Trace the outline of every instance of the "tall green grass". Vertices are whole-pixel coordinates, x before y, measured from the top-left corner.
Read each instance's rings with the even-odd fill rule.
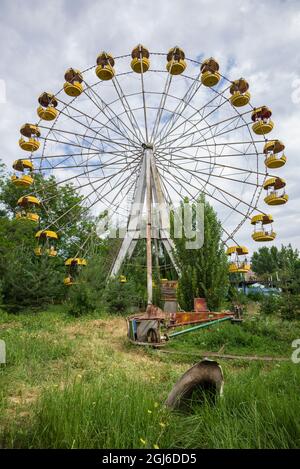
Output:
[[[245,371],[230,375],[227,379],[224,396],[214,406],[208,402],[200,406],[195,405],[192,414],[173,413],[164,408],[163,401],[174,383],[159,383],[155,385],[129,378],[119,372],[112,375],[102,375],[98,379],[87,382],[77,380],[62,391],[56,388],[47,391],[42,395],[32,419],[27,426],[7,429],[2,438],[2,445],[7,447],[44,448],[138,448],[142,447],[179,448],[297,448],[300,444],[300,422],[299,418],[300,400],[300,367],[291,363],[285,363],[277,366],[267,373],[262,365],[254,364]]]
[[[217,351],[222,348],[224,353],[244,354],[255,355],[278,355],[289,356],[292,352],[291,344],[294,339],[300,337],[300,324],[297,322],[292,322],[269,319],[255,319],[246,319],[242,324],[232,324],[229,322],[193,332],[174,338],[168,346],[168,348],[181,351],[187,351],[208,350]]]
[[[208,402],[200,406],[194,404],[191,415],[169,412],[162,404],[182,371],[191,366],[203,350],[219,350],[222,346],[225,353],[291,356],[291,341],[300,336],[299,323],[274,320],[247,320],[241,325],[224,324],[209,331],[203,330],[173,339],[165,348],[177,353],[158,355],[157,351],[147,351],[129,346],[124,339],[115,351],[108,340],[104,343],[101,328],[95,333],[89,326],[89,318],[73,319],[55,309],[38,314],[24,314],[16,316],[0,315],[0,336],[7,342],[7,365],[0,367],[0,447],[25,448],[255,448],[297,448],[300,444],[300,366],[290,362],[272,363],[253,363],[221,360],[225,377],[225,393],[215,406]],[[64,328],[69,324],[87,322],[87,329],[83,327],[80,334],[68,334]],[[99,337],[99,347],[94,347],[91,360],[88,351],[90,333],[94,341]],[[149,378],[149,370],[158,365],[162,375]],[[137,360],[135,373],[135,355],[142,354],[144,361]],[[196,353],[192,357],[181,352]],[[119,357],[124,368],[118,366]],[[130,366],[126,366],[127,353]]]

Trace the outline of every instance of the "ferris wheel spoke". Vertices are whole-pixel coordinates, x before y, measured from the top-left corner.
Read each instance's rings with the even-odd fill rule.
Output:
[[[194,178],[202,182],[207,183],[207,184],[215,189],[224,197],[225,195],[245,205],[251,209],[257,208],[251,205],[235,195],[229,192],[224,189],[220,190],[219,186],[216,185],[209,181],[207,181],[203,178],[202,178],[196,173],[192,171],[185,169],[184,171],[187,173],[191,175],[191,177],[189,181],[185,179],[181,181],[184,182],[197,189],[199,189],[195,186],[193,186],[191,182],[192,178]],[[176,171],[182,176],[181,168],[179,166],[175,165],[171,162],[167,162],[172,166],[173,166]],[[230,204],[230,202],[226,201]],[[231,208],[233,208],[232,205]]]
[[[86,258],[87,251],[83,251],[86,246],[87,245],[90,240],[91,242],[92,236],[96,235],[96,230],[92,229],[91,231],[84,242],[81,244],[76,253],[74,257],[76,258],[80,257],[80,253],[83,253],[81,257],[84,258]]]
[[[203,142],[216,137],[224,133],[216,133],[218,127],[222,124],[226,123],[226,126],[221,130],[224,130],[227,126],[231,125],[235,121],[239,122],[244,116],[248,114],[253,111],[247,111],[241,114],[236,114],[220,121],[213,123],[199,129],[197,126],[198,124],[191,123],[196,129],[195,131],[185,134],[182,136],[177,137],[172,140],[168,141],[168,145],[176,142],[182,139],[185,141],[192,137],[192,138],[200,132],[202,138],[208,133],[211,132],[211,137],[209,138],[204,138]],[[214,133],[212,133],[212,129],[216,129]],[[249,125],[249,122],[244,124]],[[196,143],[200,140],[196,140],[195,143]],[[238,127],[236,126],[233,130],[234,130]],[[206,132],[203,134],[204,130]]]
[[[197,201],[199,197],[200,194],[202,193],[206,195],[220,203],[230,209],[233,210],[241,215],[246,218],[249,218],[249,216],[238,209],[233,207],[232,205],[225,202],[221,200],[217,197],[212,194],[205,189],[199,191],[199,188],[190,184],[188,184],[192,187],[193,187],[198,190],[198,194],[194,195],[188,190],[190,189],[185,188],[186,193],[190,194],[191,200]],[[181,184],[182,182],[186,183],[186,180],[172,173],[172,180],[169,179],[171,183],[170,187],[172,187],[175,191],[174,182],[177,183]],[[183,197],[182,194],[181,197]],[[165,177],[168,179],[166,176]]]
[[[135,131],[126,124],[115,112],[110,106],[109,104],[105,102],[95,90],[94,86],[90,86],[87,82],[85,82],[88,88],[85,91],[86,96],[91,100],[98,110],[102,112],[107,118],[106,109],[109,111],[110,115],[109,120],[120,132],[123,128],[123,132],[127,135],[127,139],[133,143],[137,146],[141,143]],[[128,131],[132,136],[131,138],[128,133]],[[93,99],[91,95],[91,94],[93,94]],[[137,141],[133,140],[136,139]]]
[[[265,143],[265,140],[251,140],[253,141],[248,141],[228,142],[219,142],[208,144],[204,143],[197,143],[184,146],[164,147],[163,149],[164,151],[168,150],[172,150],[176,151],[181,150],[192,148],[203,148],[213,146],[211,147],[222,146],[226,146],[230,148],[234,145],[244,145],[249,144],[251,145],[257,143]],[[239,154],[243,155],[245,153],[241,152]]]
[[[198,166],[198,163],[208,164],[206,160],[202,160],[206,158],[212,159],[212,155],[206,156],[197,157],[189,156],[191,157],[173,154],[172,158],[172,162],[179,161],[181,165],[183,164],[190,164],[190,162],[195,162]],[[271,174],[267,172],[262,172],[257,170],[253,170],[246,168],[238,167],[227,164],[222,164],[215,161],[212,164],[217,167],[234,170],[257,175],[267,177],[265,176],[276,177],[276,176]],[[167,156],[169,154],[165,153],[157,152],[158,155],[163,155]],[[250,154],[246,152],[245,156],[251,155],[255,156],[258,154],[254,153]],[[229,156],[235,156],[235,153],[230,155],[222,155],[222,157]],[[219,155],[215,155],[213,158],[219,157]]]
[[[84,145],[75,143],[66,143],[66,141],[62,141],[60,140],[47,137],[42,137],[41,135],[40,139],[51,142],[58,143],[65,145],[72,146],[89,150],[89,149],[93,148],[92,149],[98,152],[101,150],[95,147],[88,147]],[[44,157],[40,158],[43,159],[43,158]]]
[[[45,126],[41,125],[38,127],[49,130],[53,133],[54,137],[56,133],[67,140],[68,140],[66,136],[63,134],[74,135],[78,140],[78,138],[82,138],[83,140],[87,140],[91,139],[93,141],[100,142],[110,146],[116,150],[118,150],[112,145],[118,145],[126,149],[131,147],[131,145],[126,143],[119,142],[115,140],[113,141],[105,136],[101,137],[101,138],[89,135],[77,133],[78,132],[61,129],[53,127],[52,128]],[[81,145],[80,139],[77,143],[77,144]],[[68,142],[73,143],[71,140]],[[97,134],[100,135],[102,134]]]
[[[94,205],[96,205],[100,200],[105,200],[108,204],[111,208],[111,206],[115,207],[113,213],[114,214],[118,214],[122,216],[118,211],[120,210],[120,204],[116,204],[114,203],[116,199],[124,189],[130,180],[130,177],[135,173],[135,168],[125,179],[125,181],[118,180],[118,184],[122,183],[121,187],[117,193],[112,200],[107,199],[107,195],[112,191],[110,190],[107,191],[106,194],[102,194],[96,189],[87,195],[84,199],[89,201],[89,204],[85,206],[81,213],[81,217],[86,213],[88,213]],[[77,205],[75,205],[70,209],[55,220],[50,223],[46,229],[48,229],[53,225],[58,228],[57,232],[63,231],[74,222],[69,220],[63,225],[58,225],[58,222],[71,212]],[[96,199],[90,202],[90,195],[96,194]],[[127,192],[128,193],[131,188],[135,183],[135,179],[131,184]],[[74,214],[74,218],[77,219],[77,214]],[[120,180],[124,175],[122,173]],[[75,244],[79,247],[77,243]]]
[[[133,159],[138,154],[131,151],[129,156],[120,151],[116,152],[102,151],[96,151],[94,152],[89,152],[65,154],[53,155],[47,155],[47,162],[54,161],[58,158],[60,161],[56,164],[50,166],[52,170],[58,169],[62,169],[61,164],[69,160],[73,159],[76,166],[79,166],[75,157],[79,156],[83,157],[88,156],[83,164],[82,162],[81,165],[85,165],[86,162],[94,158],[95,156],[106,155],[117,157],[122,157],[118,162],[124,161],[124,155],[126,158]],[[41,156],[34,156],[30,158],[33,160],[39,160],[43,161]],[[32,169],[35,172],[39,172],[41,169],[41,164],[40,167]],[[104,162],[99,162],[98,165],[101,166]],[[66,169],[70,167],[67,165]],[[43,168],[46,169],[48,168]]]
[[[187,169],[173,162],[173,166],[180,170],[185,171],[187,171],[195,177],[197,173],[198,174],[206,175],[211,177],[222,178],[222,179],[231,181],[239,183],[251,185],[257,187],[257,184],[246,180],[242,180],[231,177],[228,177],[231,175],[226,175],[226,176],[219,174],[212,173],[211,171],[208,173],[203,170],[202,171],[197,168],[196,171],[190,171]],[[247,176],[249,177],[248,173]]]
[[[91,155],[89,155],[83,162],[79,163],[78,162],[74,157],[71,157],[71,162],[73,159],[73,163],[79,167],[82,165],[82,166],[87,167],[88,163],[95,158],[95,155],[93,154]],[[53,166],[52,167],[53,170],[58,169],[58,170],[61,169],[62,165],[70,160],[69,156],[65,156],[67,157],[62,160],[61,160],[56,164]],[[103,161],[101,162],[99,162],[98,165],[99,168],[103,167]],[[108,160],[107,163],[113,163],[114,160]],[[117,157],[114,154],[113,158]],[[103,156],[105,156],[105,153],[103,153]],[[108,156],[111,158],[111,155]]]
[[[58,226],[57,225],[57,224],[60,220],[71,212],[77,207],[78,207],[78,202],[73,205],[65,212],[54,220],[51,221],[51,222],[46,229],[47,230],[52,225]],[[103,178],[99,180],[101,181],[100,185],[96,187],[95,189],[93,185],[93,190],[86,195],[81,198],[81,205],[84,201],[88,200],[91,195],[95,193],[98,194],[97,202],[99,200],[100,194],[96,191],[99,191]],[[90,208],[96,203],[93,203],[89,205],[89,207],[84,211],[90,210]],[[121,178],[124,177],[124,171],[122,171],[121,174]],[[51,199],[47,199],[42,201],[44,203],[50,200]],[[115,173],[114,175],[108,177],[108,179],[111,178],[115,177]],[[135,170],[134,168],[131,174],[133,174]],[[105,195],[100,195],[103,197],[105,197]],[[117,182],[120,183],[120,180]]]
[[[87,173],[85,170],[84,172],[77,175],[77,174],[63,180],[52,182],[52,183],[48,185],[46,184],[40,188],[34,190],[36,194],[45,193],[45,191],[66,183],[70,183],[72,181],[77,180],[77,183],[81,177],[87,179]],[[91,185],[90,180],[89,182],[83,183],[82,184],[78,183],[76,187],[77,191]],[[43,202],[48,202],[53,199],[57,197],[56,193],[53,195],[43,199]],[[105,177],[103,178],[99,178],[99,176],[95,182],[99,182],[101,180],[105,179]],[[73,192],[74,191],[74,187],[70,186],[69,185],[69,190]],[[91,170],[88,172],[91,173],[94,171],[99,170],[99,168],[95,168],[97,169]],[[28,195],[32,195],[35,193],[30,193]]]
[[[128,155],[128,150],[125,150],[123,153],[119,151],[117,152],[107,152],[99,149],[94,152],[84,153],[90,156],[85,160],[88,161],[91,159],[95,158],[95,156],[100,155],[105,156],[106,154],[111,155],[119,156],[121,153],[126,160],[134,158],[135,155],[136,154],[130,151]],[[60,159],[56,165],[50,164],[52,169],[61,165],[69,160],[73,160],[75,164],[76,162],[75,157],[74,159],[74,153],[62,154],[59,156]],[[79,144],[72,143],[68,143],[67,146],[75,146],[75,147],[88,149],[90,148]],[[44,140],[46,140],[61,144],[66,145],[66,142],[61,141],[57,139],[56,140],[49,138]],[[48,164],[55,156],[55,158],[59,157],[57,155],[52,156],[46,157]],[[43,154],[40,158],[40,168],[45,159]],[[81,153],[76,153],[75,155],[83,157]]]
[[[173,205],[172,204],[172,199],[167,187],[164,179],[162,177],[161,179],[161,183],[163,187],[165,194],[164,193],[166,201],[169,206]]]
[[[196,172],[196,175],[194,175],[195,179],[199,180],[205,183],[204,187],[209,186],[213,187],[213,192],[209,194],[212,196],[216,191],[224,198],[224,199],[228,205],[230,205],[235,211],[236,207],[232,203],[227,197],[231,197],[232,198],[238,202],[238,206],[241,203],[247,206],[249,211],[250,210],[256,208],[252,206],[252,204],[244,201],[239,197],[234,196],[231,192],[226,191],[224,188],[220,189],[221,188],[217,185],[214,184],[208,179],[201,178]],[[243,184],[245,184],[248,182],[244,180],[245,181],[236,181]],[[209,176],[211,177],[214,175],[212,174]],[[256,186],[256,184],[253,185]]]
[[[46,188],[47,189],[57,186],[64,183],[69,182],[81,176],[87,178],[89,175],[95,171],[98,171],[102,169],[100,165],[98,168],[95,168],[88,171],[84,171],[83,173],[77,174],[63,180],[59,181],[55,181],[55,183],[51,183],[49,186],[44,186],[40,189],[36,189],[36,193],[40,192]],[[127,165],[127,166],[123,167],[117,172],[112,175],[110,175],[99,177],[97,179],[94,183],[101,181],[102,182],[106,180],[107,179],[111,179],[116,176],[116,175],[121,174],[129,168],[132,163],[132,162]],[[88,186],[91,184],[90,181],[86,183],[77,185],[77,189],[78,191],[83,188]],[[138,166],[140,157],[138,156],[136,159],[137,163],[134,166],[135,169]],[[55,195],[51,197],[46,199],[46,201],[50,201],[53,197],[57,197]],[[75,190],[72,188],[70,188],[70,190]]]
[[[163,140],[168,133],[168,130],[172,129],[178,120],[183,114],[187,107],[190,106],[190,102],[198,92],[202,85],[202,84],[199,80],[200,72],[197,77],[191,84],[188,88],[185,94],[176,107],[173,114],[170,119],[164,125],[159,132],[156,137],[161,137]]]
[[[160,123],[163,112],[168,94],[172,81],[172,75],[168,72],[164,87],[163,93],[162,93],[160,102],[154,122],[150,139],[150,140],[153,144],[156,137],[156,136]]]
[[[141,145],[144,141],[144,138],[139,125],[129,104],[125,94],[116,76],[112,79],[112,81],[115,89],[124,110],[135,134]]]
[[[120,194],[128,184],[128,180],[129,182],[131,177],[133,173],[132,171],[129,176],[122,183],[121,187],[117,193],[112,200],[108,199],[107,197],[110,192],[110,190],[107,191],[106,194],[101,194],[99,191],[95,190],[94,194],[98,194],[97,195],[94,201],[90,202],[90,204],[84,208],[83,212],[80,214],[82,215],[90,211],[93,206],[97,204],[101,199],[101,201],[105,200],[109,206],[111,209],[111,207],[115,207],[112,213],[115,214],[123,215],[119,213],[120,208],[120,204],[116,205],[115,201]],[[127,195],[128,194],[131,188],[135,183],[137,181],[132,181],[127,191]],[[120,182],[119,180],[118,185]]]
[[[120,204],[116,205],[115,201],[117,198],[128,184],[129,182],[129,188],[127,191],[127,196],[129,192],[129,191],[136,182],[135,180],[130,182],[130,180],[132,176],[136,170],[136,166],[130,172],[128,176],[122,181],[122,178],[124,178],[124,171],[121,175],[115,186],[116,187],[121,186],[118,191],[114,196],[113,199],[108,199],[107,197],[111,192],[112,188],[108,190],[107,191],[106,193],[102,194],[102,190],[103,190],[105,186],[102,186],[101,190],[100,191],[98,186],[94,193],[97,194],[96,198],[92,203],[87,209],[88,211],[97,203],[101,200],[101,201],[105,200],[107,203],[109,207],[116,207],[113,213],[118,213],[117,210],[120,210]],[[124,200],[124,195],[122,198],[122,203]]]
[[[65,166],[58,165],[51,168],[55,171],[56,170],[68,169],[87,168],[95,168],[99,170],[105,168],[111,168],[117,166],[115,165],[120,165],[120,169],[122,169],[124,164],[122,159],[118,159],[120,160],[114,160],[108,161],[104,163],[87,163],[86,161],[80,164],[69,165]]]
[[[237,125],[233,128],[229,130],[224,131],[216,134],[210,137],[204,138],[203,140],[199,140],[195,142],[197,143],[200,143],[209,141],[211,138],[215,138],[220,136],[223,135],[227,135],[232,132],[243,128],[248,127],[249,129],[249,123],[243,123],[245,124]],[[231,142],[227,143],[230,144],[231,144]]]
[[[95,129],[90,125],[86,125],[81,122],[86,131],[84,134],[79,134],[74,132],[75,136],[80,135],[84,139],[90,139],[103,142],[107,145],[115,149],[117,145],[124,149],[124,145],[129,147],[136,148],[136,146],[125,136],[121,135],[121,137],[116,138],[116,133],[113,129],[114,137],[113,139],[110,134],[111,130],[108,128],[106,128],[106,135],[102,134],[99,129]],[[80,123],[77,119],[70,115],[69,114],[70,119],[76,121],[74,122]],[[94,132],[94,136],[88,134],[90,131]],[[101,128],[102,129],[103,125]]]
[[[120,175],[121,173],[121,176],[125,176],[129,170],[129,179],[136,170],[139,165],[139,163],[136,163],[133,167],[129,168],[127,168],[127,170],[122,169],[120,172],[114,174],[112,177],[105,180],[104,184],[102,184],[102,187],[97,189],[99,196],[101,195],[102,197],[102,191],[108,184],[110,187],[109,191],[111,191],[115,189],[119,183],[119,181],[114,181],[114,179],[115,177]]]
[[[63,164],[72,159],[74,163],[77,164],[76,160],[73,155],[74,154],[65,154],[60,156],[60,160],[55,165],[49,162],[53,159],[47,157],[46,161],[50,164],[50,167],[53,171],[53,169],[58,168]],[[88,161],[94,158],[100,154],[105,156],[106,152],[97,151],[99,152],[91,152],[88,158],[84,161]],[[46,159],[42,156],[40,159],[40,165],[39,169],[41,169],[42,165],[45,160]],[[134,158],[134,154],[131,155],[133,156],[130,156],[126,155],[126,159]],[[110,156],[113,153],[109,153]],[[50,168],[44,168],[45,170]],[[47,139],[50,140],[52,139]],[[63,142],[58,142],[61,143]],[[115,155],[118,156],[120,155]]]
[[[120,195],[124,188],[128,186],[128,188],[124,197],[123,196],[123,200],[125,200],[133,189],[136,183],[136,180],[130,181],[130,177],[129,177],[122,186],[120,190],[111,201],[106,198],[105,199],[109,204],[111,206],[115,207],[113,211],[110,212],[109,220],[110,218],[110,221],[115,214],[119,214],[120,206],[120,204],[116,205],[115,201]]]
[[[212,139],[222,134],[218,134],[218,127],[222,124],[226,124],[222,129],[223,131],[229,126],[233,124],[235,120],[237,121],[235,125],[234,131],[237,127],[238,122],[242,119],[245,125],[249,125],[250,123],[245,122],[243,118],[246,115],[250,113],[248,112],[244,112],[243,114],[235,115],[222,120],[215,123],[199,129],[203,137],[212,129],[214,129],[214,131],[212,135]],[[203,136],[202,132],[205,130],[207,130],[206,131]],[[197,132],[193,132],[194,135]]]
[[[75,118],[69,113],[64,112],[60,110],[60,113],[72,119],[81,125],[88,129],[94,131],[97,135],[99,130],[96,130],[91,127],[91,123],[94,122],[100,125],[100,129],[108,129],[106,130],[117,134],[122,137],[129,142],[134,146],[136,146],[136,142],[130,137],[126,130],[126,133],[117,126],[111,127],[105,124],[96,118],[91,116],[77,108],[76,108],[71,104],[67,105],[65,102],[60,99],[57,100],[66,106],[67,106],[67,110],[71,109],[77,113],[78,113],[86,118],[87,124],[85,124],[81,121]],[[112,117],[105,114],[102,109],[101,113],[103,113],[110,124],[111,120],[116,118],[116,114]],[[93,104],[99,109],[95,103]]]
[[[222,91],[220,93],[212,88],[210,89],[216,94],[212,99],[202,106],[186,119],[185,119],[180,123],[176,126],[172,126],[169,130],[164,136],[162,140],[162,138],[157,142],[157,146],[160,146],[164,140],[167,141],[168,137],[176,131],[188,121],[191,121],[198,113],[201,119],[195,125],[200,124],[204,120],[222,107],[228,100],[222,95],[231,87],[229,86]],[[224,101],[216,105],[212,111],[205,115],[200,111],[205,111],[218,97]]]
[[[145,130],[146,142],[148,142],[148,130],[147,113],[146,98],[145,94],[144,79],[144,67],[142,57],[142,53],[140,50],[141,68],[141,74],[140,72],[141,80],[142,99],[143,105],[143,110],[144,122]]]
[[[167,152],[163,150],[157,150],[155,153],[158,155],[162,154],[164,156],[170,156],[174,159],[188,160],[193,161],[200,162],[206,159],[214,159],[215,162],[218,159],[229,158],[237,156],[257,156],[261,155],[264,156],[264,152],[248,152],[247,150],[243,151],[239,151],[238,153],[229,153],[224,154],[221,152],[214,152],[213,150],[209,150],[209,154],[204,154],[206,155],[201,154],[201,156],[197,156],[197,153],[195,153],[195,156],[188,153],[183,150],[182,149],[181,154],[173,152]],[[223,150],[227,146],[224,145]]]
[[[71,157],[78,156],[84,156],[93,155],[91,154],[97,155],[102,153],[106,153],[111,154],[109,153],[117,154],[122,152],[104,152],[100,150],[96,150],[98,151],[90,152],[85,152],[73,153],[67,154]],[[66,156],[66,153],[62,153],[64,154],[47,155],[47,159],[51,159],[62,158]],[[31,160],[42,160],[42,156],[36,156],[32,155],[31,158]]]
[[[239,245],[238,241],[234,238],[234,234],[231,233],[231,234],[225,229],[223,225],[222,226],[222,230],[227,236],[226,240],[223,241],[223,245],[224,243],[228,248],[227,244],[228,240],[231,240],[235,245],[239,246]]]

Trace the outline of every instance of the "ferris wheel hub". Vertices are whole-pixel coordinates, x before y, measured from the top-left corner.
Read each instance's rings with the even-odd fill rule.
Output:
[[[154,149],[154,145],[150,143],[147,142],[142,144],[142,148],[145,150],[146,149],[152,149],[152,150]]]

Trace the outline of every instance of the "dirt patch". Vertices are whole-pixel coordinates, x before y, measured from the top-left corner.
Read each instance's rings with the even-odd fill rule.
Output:
[[[10,329],[21,328],[22,326],[23,325],[17,322],[10,322],[8,323],[0,324],[0,330],[5,330]]]

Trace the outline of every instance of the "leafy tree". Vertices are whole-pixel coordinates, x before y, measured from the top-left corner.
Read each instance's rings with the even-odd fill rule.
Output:
[[[53,177],[47,178],[41,175],[35,175],[35,193],[43,202],[39,213],[40,217],[39,226],[27,220],[15,220],[14,216],[18,199],[23,195],[28,195],[28,189],[18,188],[11,183],[9,175],[4,171],[4,166],[0,163],[0,259],[2,300],[9,310],[13,311],[30,306],[40,306],[44,303],[63,300],[66,290],[63,284],[64,269],[64,261],[67,257],[82,256],[81,246],[86,243],[85,248],[89,247],[87,242],[96,243],[98,239],[95,233],[95,224],[88,211],[80,205],[81,199],[73,185],[58,185]],[[33,251],[35,244],[35,231],[47,228],[58,232],[59,238],[58,247],[59,257],[50,259],[47,255],[36,258]],[[53,223],[55,219],[59,219],[58,227]],[[65,227],[62,232],[57,229],[61,226]]]
[[[135,283],[133,279],[130,279],[125,283],[120,284],[118,277],[113,279],[109,280],[104,292],[104,299],[106,304],[106,308],[109,313],[128,313],[133,306],[137,306],[138,300],[137,293],[135,287]]]
[[[180,239],[174,239],[176,248],[175,256],[181,272],[179,280],[178,295],[179,304],[186,310],[191,310],[193,307],[193,297],[206,297],[210,309],[216,309],[220,307],[225,299],[228,288],[228,264],[227,259],[221,239],[222,230],[220,222],[218,221],[216,213],[210,204],[203,197],[199,200],[204,204],[204,245],[199,249],[186,249],[186,242],[187,240],[185,235]],[[192,219],[193,225],[193,229],[196,229],[196,213],[195,205],[191,204],[193,216]]]
[[[287,290],[295,293],[300,292],[300,264],[299,253],[297,249],[293,249],[290,244],[287,247],[282,245],[280,250],[275,246],[270,247],[272,248],[263,247],[253,254],[252,259],[252,270],[263,279],[269,279],[271,275],[272,277],[273,284],[280,286],[285,291]]]
[[[10,220],[3,217],[0,224],[0,264],[2,291],[3,302],[7,309],[14,312],[26,307],[31,306],[37,307],[49,302],[58,301],[63,297],[63,283],[62,283],[64,267],[60,259],[43,256],[39,257],[35,256],[33,251],[34,245],[34,229],[32,222],[25,220],[18,221],[14,220]]]
[[[107,281],[112,263],[113,258],[117,253],[120,240],[106,238],[104,239],[98,239],[97,243],[94,247],[94,252],[87,260],[87,266],[82,268],[80,274],[75,280],[76,284],[71,286],[67,287],[67,298],[66,302],[69,313],[75,316],[81,316],[87,314],[91,314],[97,311],[102,311],[106,309],[113,311],[114,307],[110,308],[110,299],[112,305],[117,305],[120,297],[120,283],[115,278],[116,290],[111,290],[112,283],[107,284]]]
[[[0,202],[4,210],[3,214],[10,218],[14,217],[17,209],[17,202],[20,197],[31,194],[37,196],[42,202],[39,212],[40,219],[38,229],[43,229],[47,228],[58,232],[59,238],[59,248],[62,255],[66,257],[73,256],[86,239],[91,236],[91,233],[94,229],[94,222],[90,216],[89,211],[81,205],[82,197],[78,194],[74,185],[70,184],[58,185],[54,176],[46,177],[40,174],[35,174],[34,178],[35,184],[34,189],[16,187],[7,175],[0,180]]]
[[[283,319],[292,320],[296,320],[294,319],[300,320],[300,295],[298,294],[293,294],[290,292],[285,292],[281,297],[281,302],[279,310],[280,315]]]
[[[277,247],[273,246],[270,248],[263,246],[258,251],[253,253],[252,260],[252,270],[258,275],[263,276],[266,274],[268,276],[275,273],[278,269],[279,263],[279,253]]]
[[[278,315],[280,306],[282,304],[282,300],[280,295],[272,294],[268,295],[264,295],[260,302],[260,308],[259,308],[261,313],[267,315]]]

